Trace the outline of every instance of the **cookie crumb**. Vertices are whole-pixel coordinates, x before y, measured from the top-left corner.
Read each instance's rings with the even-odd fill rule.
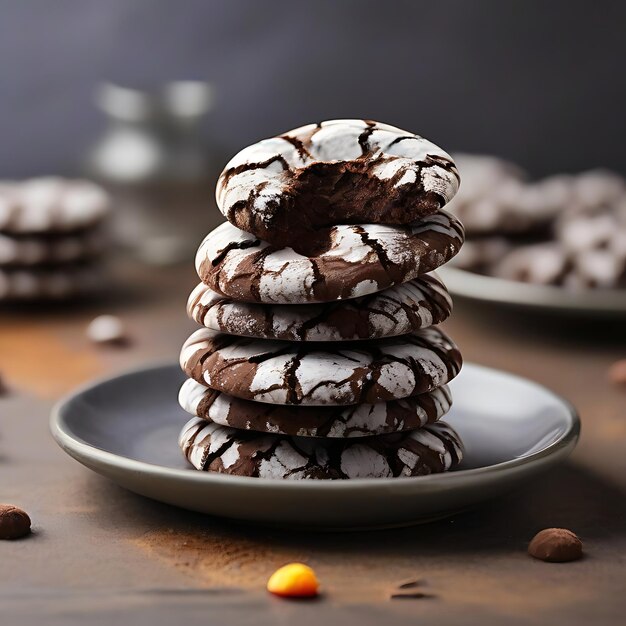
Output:
[[[100,315],[92,320],[88,326],[86,332],[87,336],[93,343],[100,344],[110,344],[120,345],[128,343],[128,337],[123,323],[121,319],[112,315]]]
[[[20,538],[30,533],[31,526],[31,522],[30,518],[26,512],[16,506],[4,504],[0,504],[0,539],[7,540]]]
[[[413,580],[408,580],[401,583],[396,586],[395,589],[390,592],[389,597],[391,599],[422,599],[435,598],[436,595],[422,591],[416,590],[421,587],[422,587],[426,584],[424,580],[418,579]]]
[[[609,370],[609,378],[612,383],[616,385],[626,387],[626,359],[620,359],[612,364]]]
[[[567,529],[559,528],[549,528],[541,531],[534,536],[528,547],[528,554],[534,558],[548,562],[567,562],[577,560],[581,558],[583,553],[582,548],[582,542],[575,533]]]

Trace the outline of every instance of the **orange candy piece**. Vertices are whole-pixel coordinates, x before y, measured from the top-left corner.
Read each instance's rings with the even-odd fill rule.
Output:
[[[273,594],[285,597],[313,597],[318,594],[319,584],[315,573],[311,567],[301,563],[290,563],[276,570],[269,579],[267,585],[267,590]]]

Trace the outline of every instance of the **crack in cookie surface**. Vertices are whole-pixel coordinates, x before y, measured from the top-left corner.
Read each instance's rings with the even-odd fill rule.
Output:
[[[406,224],[436,212],[455,195],[460,179],[452,158],[444,151],[424,138],[395,127],[369,120],[333,120],[299,128],[249,146],[232,158],[219,178],[216,194],[220,211],[236,226],[279,247],[290,245],[303,253],[310,253],[309,245],[316,246],[319,230],[333,225],[361,223]]]

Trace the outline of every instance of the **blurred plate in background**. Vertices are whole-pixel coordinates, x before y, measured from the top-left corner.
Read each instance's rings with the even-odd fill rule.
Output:
[[[591,289],[576,291],[566,289],[562,287],[532,284],[513,281],[483,275],[453,267],[443,267],[437,271],[451,294],[479,301],[536,309],[541,311],[598,317],[626,315],[626,290]]]

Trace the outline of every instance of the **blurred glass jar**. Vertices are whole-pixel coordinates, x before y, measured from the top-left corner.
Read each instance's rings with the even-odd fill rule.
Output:
[[[100,86],[96,95],[97,104],[109,119],[108,128],[87,154],[85,166],[89,175],[107,188],[113,197],[114,215],[114,234],[118,242],[131,250],[145,262],[162,265],[171,264],[192,258],[202,238],[223,219],[215,204],[214,193],[216,179],[220,169],[221,155],[206,143],[200,132],[200,124],[213,105],[213,89],[209,83],[192,81],[166,83],[159,92],[147,92],[107,83]]]

